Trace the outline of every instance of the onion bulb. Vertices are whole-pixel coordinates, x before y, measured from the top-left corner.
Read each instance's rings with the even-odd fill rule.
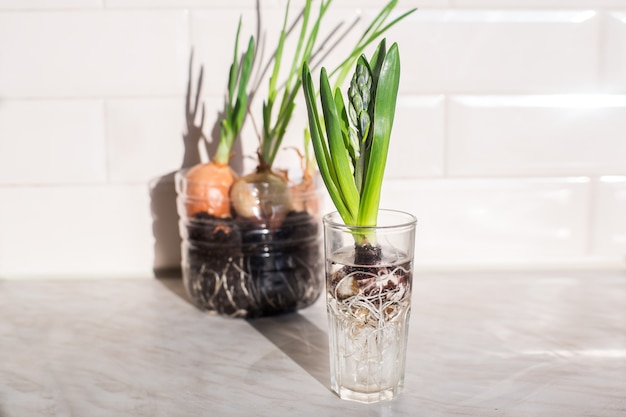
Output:
[[[186,204],[187,215],[191,217],[196,214],[203,212],[218,218],[227,218],[231,216],[230,207],[229,191],[237,176],[229,165],[212,162],[199,164],[189,169],[186,175],[186,181],[187,185],[186,194],[187,195]]]
[[[238,216],[247,218],[257,223],[267,225],[272,229],[280,226],[287,215],[292,209],[292,199],[291,192],[284,178],[268,170],[262,170],[256,173],[249,174],[236,180],[231,188],[230,197],[234,210]]]

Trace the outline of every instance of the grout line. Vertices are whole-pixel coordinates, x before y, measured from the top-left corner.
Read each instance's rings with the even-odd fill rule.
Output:
[[[31,96],[27,97],[3,96],[1,101],[94,101],[105,100],[109,101],[120,100],[149,100],[153,99],[157,100],[162,99],[177,99],[184,98],[186,94],[182,93],[183,94],[161,95],[123,96]],[[214,94],[213,95],[218,96],[218,94]]]
[[[129,181],[125,182],[121,181],[101,182],[89,182],[81,183],[77,182],[71,183],[72,182],[49,183],[12,183],[0,184],[0,190],[5,189],[18,189],[22,188],[26,189],[39,188],[91,188],[114,187],[134,187],[141,186],[143,187],[149,184],[154,178],[158,178],[160,176],[155,176],[155,177],[145,181]]]
[[[484,175],[478,176],[457,176],[427,176],[411,177],[401,176],[390,177],[389,180],[400,181],[414,181],[418,182],[427,181],[464,181],[497,182],[518,181],[541,182],[556,182],[560,183],[567,182],[572,182],[576,183],[580,182],[584,182],[590,178],[590,175],[552,176],[547,175],[539,176],[534,176],[530,175],[526,176],[520,175],[494,176],[488,176]]]
[[[414,97],[421,98],[444,96],[446,99],[456,97],[510,97],[514,98],[521,97],[581,96],[605,96],[626,97],[626,92],[618,92],[614,93],[601,91],[600,87],[592,93],[584,92],[481,92],[436,91],[414,92],[400,92],[399,97],[408,98]],[[114,95],[110,96],[106,95],[64,96],[3,96],[2,101],[46,101],[65,100],[69,101],[92,100],[126,100],[177,99],[184,98],[185,93],[174,93],[170,94],[144,95]],[[202,95],[210,98],[212,97],[219,98],[223,96],[218,92],[210,92]]]
[[[105,0],[101,0],[98,6],[88,7],[77,7],[73,6],[63,7],[10,7],[0,8],[0,13],[23,13],[88,12],[131,12],[172,11],[195,10],[204,12],[209,11],[233,11],[240,12],[244,10],[256,10],[256,6],[252,5],[213,4],[197,5],[183,5],[174,3],[160,6],[150,5],[112,6]],[[608,5],[581,5],[569,6],[559,5],[509,6],[501,7],[496,2],[492,4],[472,6],[457,5],[454,1],[447,5],[435,6],[417,6],[421,12],[441,12],[450,11],[457,12],[461,11],[476,12],[496,11],[508,13],[525,12],[552,12],[559,11],[570,12],[594,10],[600,13],[621,10],[620,7]],[[358,4],[348,5],[338,3],[332,7],[334,12],[362,10],[378,11],[377,5],[373,4],[364,6]],[[283,11],[283,5],[268,5],[263,8],[269,11]],[[398,13],[408,10],[412,5],[407,5],[396,8]]]
[[[101,1],[99,6],[87,7],[75,7],[71,6],[65,7],[10,7],[0,8],[0,14],[5,13],[43,13],[86,12],[107,12],[111,11],[116,12],[149,12],[153,11],[157,12],[166,11],[182,11],[190,8],[201,11],[210,11],[214,10],[225,11],[240,11],[246,9],[252,10],[256,6],[252,6],[212,5],[182,6],[177,4],[158,6],[130,6],[126,7],[122,6],[111,6]]]
[[[538,176],[527,175],[511,176],[451,176],[447,177],[435,176],[405,177],[388,177],[389,182],[402,182],[406,181],[425,182],[456,181],[481,181],[500,182],[513,180],[526,181],[552,181],[561,182],[573,178],[584,178],[589,179],[591,183],[598,176],[582,175],[566,175],[552,176],[548,175]],[[5,188],[24,188],[67,187],[91,187],[114,186],[137,186],[147,184],[155,178],[153,177],[143,180],[111,180],[107,182],[83,182],[35,183],[0,183],[0,189]],[[155,177],[160,176],[155,173]]]
[[[57,188],[67,188],[74,187],[78,188],[91,187],[125,186],[140,185],[144,183],[126,183],[128,184],[120,183],[92,182],[78,183],[60,182],[58,183],[10,183],[0,184],[0,190],[5,189],[17,189],[24,188],[22,189]]]

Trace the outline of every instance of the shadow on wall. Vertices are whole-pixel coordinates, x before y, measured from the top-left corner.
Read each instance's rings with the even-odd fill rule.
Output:
[[[149,181],[151,212],[153,222],[154,250],[153,272],[157,278],[181,277],[181,239],[178,227],[178,217],[176,201],[176,193],[175,174],[179,171],[174,171]],[[193,50],[189,62],[189,70],[185,106],[186,131],[183,135],[184,153],[180,169],[184,169],[203,162],[203,155],[213,155],[219,142],[221,113],[216,115],[210,138],[206,137],[203,131],[205,115],[204,103],[198,116],[203,77],[203,69],[201,65],[194,96],[192,96],[193,78]],[[235,141],[231,166],[235,172],[241,172],[243,168],[243,159],[240,141]],[[199,117],[199,125],[195,124]]]

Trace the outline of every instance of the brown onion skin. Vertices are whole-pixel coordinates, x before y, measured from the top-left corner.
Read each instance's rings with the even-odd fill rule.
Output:
[[[189,169],[186,175],[187,187],[187,194],[188,198],[186,204],[187,215],[191,217],[196,214],[204,212],[219,218],[226,218],[231,217],[230,200],[229,193],[233,183],[237,180],[237,176],[229,165],[212,162],[199,164]]]

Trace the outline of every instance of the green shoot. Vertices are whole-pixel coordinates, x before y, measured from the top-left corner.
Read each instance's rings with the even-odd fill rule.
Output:
[[[300,32],[295,53],[293,55],[293,60],[285,84],[281,87],[282,95],[277,102],[279,89],[277,82],[282,61],[284,44],[287,36],[287,25],[290,1],[288,1],[279,41],[274,57],[274,64],[269,83],[269,90],[267,98],[263,103],[263,125],[260,150],[259,148],[260,167],[271,168],[278,152],[292,116],[295,105],[294,101],[301,84],[300,74],[304,64],[310,60],[318,34],[321,22],[332,0],[321,1],[318,13],[313,25],[309,28],[309,21],[311,17],[312,0],[307,0],[303,12]],[[275,117],[273,113],[276,105],[278,109]]]
[[[356,44],[347,58],[342,62],[331,72],[330,77],[336,76],[334,84],[334,88],[341,86],[352,69],[356,61],[366,48],[394,25],[417,10],[418,9],[414,8],[402,14],[391,21],[387,23],[387,19],[397,5],[398,0],[391,0],[385,5],[366,29]]]
[[[286,39],[290,8],[290,0],[287,4],[277,47],[273,59],[273,66],[269,81],[269,88],[267,97],[262,106],[262,117],[263,125],[260,134],[261,138],[259,151],[260,167],[271,169],[280,148],[295,107],[295,100],[302,83],[301,75],[304,64],[311,61],[312,57],[320,51],[315,51],[318,36],[323,19],[333,0],[320,0],[318,14],[313,18],[312,0],[306,0],[302,13],[299,35],[291,64],[283,85],[279,86],[278,81],[283,60],[283,51]],[[377,15],[364,32],[345,60],[332,72],[330,76],[336,75],[335,87],[341,84],[364,49],[377,39],[387,30],[417,9],[412,9],[389,21],[389,18],[399,0],[390,0]],[[309,133],[305,133],[305,153],[308,153],[306,138]],[[307,161],[308,166],[313,165]]]
[[[361,36],[346,59],[344,59],[329,75],[329,79],[334,79],[333,86],[333,91],[342,86],[346,78],[353,69],[355,64],[366,48],[380,37],[389,29],[408,16],[417,10],[416,8],[411,9],[390,21],[388,19],[398,3],[398,0],[390,0],[380,11],[366,29]],[[365,164],[365,158],[360,161],[359,166],[357,184],[359,191],[362,183],[361,175]],[[352,158],[354,161],[354,147],[348,147]],[[308,144],[305,140],[305,148],[308,152]],[[313,162],[307,161],[307,165],[313,165]],[[306,136],[310,133],[306,131]]]
[[[397,44],[393,44],[387,52],[384,38],[369,62],[364,55],[359,56],[345,105],[339,88],[332,92],[326,69],[322,68],[320,78],[320,96],[323,115],[318,112],[315,89],[309,68],[305,65],[302,72],[303,87],[307,109],[312,145],[322,178],[333,202],[346,225],[372,227],[376,226],[382,183],[395,111],[400,75],[400,60]]]
[[[254,39],[251,35],[248,45],[248,47],[240,61],[239,57],[238,46],[241,27],[241,19],[240,19],[236,35],[233,61],[230,68],[228,83],[228,95],[223,118],[220,125],[220,140],[213,161],[219,164],[228,164],[230,157],[231,148],[241,129],[246,115],[249,95],[247,91],[247,87],[252,69],[255,47]]]

